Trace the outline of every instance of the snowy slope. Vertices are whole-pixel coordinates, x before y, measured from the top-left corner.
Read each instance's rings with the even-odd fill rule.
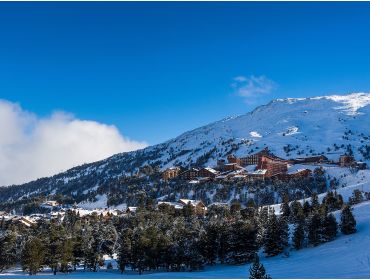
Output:
[[[270,258],[261,257],[261,261],[272,278],[369,278],[370,272],[370,202],[365,202],[354,207],[354,214],[357,221],[357,226],[358,232],[352,235],[345,236],[341,235],[334,241],[320,245],[314,248],[306,248],[299,251],[291,251],[289,257],[278,256]],[[54,277],[50,272],[45,272],[31,278],[122,278],[200,278],[235,278],[246,279],[249,275],[249,265],[236,266],[226,265],[216,265],[218,266],[208,267],[203,271],[197,272],[160,272],[146,273],[140,276],[136,273],[126,273],[122,275],[116,271],[108,272],[104,271],[96,273],[88,272],[78,272],[67,275],[60,274]],[[0,274],[0,278],[27,278],[29,277],[19,270],[14,270],[4,274]],[[336,212],[337,220],[340,213]]]
[[[231,117],[199,128],[185,133],[164,143],[133,152],[118,154],[99,162],[83,165],[46,179],[23,185],[19,188],[22,195],[37,193],[42,189],[46,192],[57,193],[62,189],[72,193],[79,185],[85,191],[96,187],[102,180],[136,173],[140,167],[146,165],[159,166],[162,170],[167,167],[175,165],[187,166],[191,164],[197,166],[214,165],[218,158],[223,158],[232,152],[238,156],[244,156],[268,146],[273,153],[284,158],[293,158],[324,153],[329,159],[338,160],[339,156],[347,151],[352,150],[357,160],[366,161],[370,166],[370,93],[354,93],[342,96],[336,95],[309,98],[283,99],[278,99],[257,108],[252,112],[236,117]],[[5,192],[1,194],[5,200],[20,198]],[[367,146],[369,153],[365,152]]]

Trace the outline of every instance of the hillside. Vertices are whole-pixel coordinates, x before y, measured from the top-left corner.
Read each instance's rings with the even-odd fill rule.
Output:
[[[278,99],[257,108],[252,112],[236,117],[232,117],[192,130],[164,143],[133,152],[118,154],[105,160],[80,166],[49,178],[43,178],[23,185],[0,188],[0,202],[23,199],[38,195],[59,194],[68,195],[72,198],[76,196],[80,199],[93,199],[98,195],[104,195],[104,190],[99,191],[99,186],[110,183],[121,178],[139,173],[139,177],[144,174],[142,167],[148,166],[152,169],[157,170],[176,165],[189,166],[199,166],[214,165],[218,158],[225,158],[228,154],[233,153],[238,156],[246,155],[267,147],[275,154],[283,158],[289,158],[302,157],[310,155],[324,154],[330,159],[337,160],[340,154],[352,152],[356,159],[370,163],[370,131],[369,127],[370,103],[370,93],[354,93],[349,95],[339,96],[335,95],[309,98],[291,99]],[[161,196],[157,193],[152,196]]]
[[[265,258],[261,252],[261,261],[272,278],[301,278],[305,279],[314,278],[367,278],[370,273],[370,265],[369,261],[370,255],[368,249],[370,246],[370,202],[368,201],[354,206],[354,212],[357,222],[357,233],[350,235],[341,235],[333,241],[322,244],[316,247],[307,248],[297,251],[291,250],[288,257],[281,255],[275,257]],[[204,270],[195,272],[159,272],[145,273],[139,276],[137,272],[129,271],[122,275],[116,270],[107,271],[103,269],[97,273],[85,271],[79,271],[68,274],[60,274],[53,276],[51,272],[47,270],[34,277],[39,278],[54,278],[58,279],[71,278],[122,278],[140,278],[145,279],[152,278],[156,279],[165,278],[232,278],[244,279],[248,277],[250,264],[244,265],[223,265],[207,266]],[[0,278],[30,278],[19,268],[12,269],[0,275]],[[336,211],[335,216],[339,222],[340,211]]]

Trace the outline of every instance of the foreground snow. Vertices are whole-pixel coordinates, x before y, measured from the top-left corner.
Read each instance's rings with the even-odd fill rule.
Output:
[[[369,278],[370,274],[370,201],[354,206],[354,212],[357,222],[358,233],[347,236],[341,235],[334,241],[319,246],[314,248],[308,248],[298,251],[291,251],[289,257],[278,256],[271,258],[262,257],[261,261],[272,278]],[[137,278],[248,278],[249,274],[249,265],[234,266],[228,265],[218,265],[211,267],[206,267],[204,271],[194,272],[152,272],[141,275],[131,272],[122,275],[117,271],[101,271],[96,273],[90,272],[77,272],[69,274],[59,274],[55,277],[49,272],[44,272],[31,278]],[[29,278],[21,270],[14,270],[13,271],[0,275],[0,278]],[[337,211],[336,215],[339,220],[339,211]]]

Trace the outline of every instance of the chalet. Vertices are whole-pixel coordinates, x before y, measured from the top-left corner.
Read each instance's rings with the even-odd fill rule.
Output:
[[[223,171],[232,171],[241,170],[244,168],[236,163],[228,163],[224,165]]]
[[[217,164],[216,169],[222,171],[223,171],[224,167],[224,166],[226,162],[224,159],[219,159],[218,161],[217,159]]]
[[[36,221],[30,217],[26,216],[21,216],[23,217],[16,217],[12,219],[12,223],[18,225],[28,227],[30,227],[36,224]]]
[[[190,169],[185,171],[180,174],[179,177],[184,180],[191,180],[196,179],[199,175],[199,169],[193,168]]]
[[[126,212],[127,213],[136,213],[138,207],[127,207]]]
[[[198,177],[213,178],[215,178],[220,172],[217,171],[209,167],[205,167],[205,168],[200,169],[198,173]]]
[[[179,210],[183,209],[184,205],[184,204],[177,202],[171,202],[163,201],[159,201],[158,204],[158,208],[161,205],[166,205],[174,207],[175,209],[179,209]]]
[[[4,211],[0,211],[0,217],[8,216],[10,214]]]
[[[280,173],[273,176],[273,179],[275,179],[283,181],[288,181],[292,179],[301,178],[306,178],[312,175],[312,171],[309,169],[299,169],[295,171],[290,173]]]
[[[292,159],[290,162],[294,164],[302,164],[319,163],[323,163],[328,162],[328,158],[323,155],[319,155],[317,156],[313,156],[309,157],[301,158]]]
[[[208,204],[208,208],[215,207],[221,207],[228,208],[229,206],[229,204],[228,203],[218,202],[215,202],[211,203],[209,206]]]
[[[362,170],[367,169],[367,164],[365,162],[361,162],[357,161],[356,164],[356,168],[359,168],[357,169]]]
[[[162,173],[162,178],[165,180],[169,180],[177,177],[181,172],[181,168],[179,167],[171,167],[167,169]]]
[[[195,213],[199,215],[204,215],[207,209],[203,202],[199,200],[179,199],[181,200],[177,201],[184,206],[189,204],[195,208]]]
[[[339,159],[339,166],[342,167],[349,167],[354,165],[355,164],[355,160],[353,156],[345,155],[341,155]]]
[[[265,169],[260,169],[249,173],[246,175],[246,179],[249,181],[260,180],[265,180],[265,179],[267,176],[267,170]]]
[[[51,208],[59,206],[59,203],[57,201],[51,200],[47,200],[49,201],[46,201],[40,205],[41,207],[46,208]]]

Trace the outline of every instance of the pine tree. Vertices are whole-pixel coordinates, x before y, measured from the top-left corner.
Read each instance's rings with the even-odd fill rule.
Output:
[[[254,261],[249,270],[250,273],[249,278],[250,279],[271,279],[271,278],[267,273],[266,275],[266,271],[262,263],[259,262],[259,258],[257,254],[254,259]]]
[[[288,245],[289,237],[289,233],[288,218],[284,217],[285,216],[280,216],[278,220],[279,230],[279,247],[281,252],[285,251],[284,250]]]
[[[61,272],[66,273],[71,271],[71,267],[70,264],[72,263],[73,259],[73,252],[74,244],[72,239],[65,239],[61,248],[60,268],[60,270]]]
[[[57,225],[55,221],[52,221],[49,228],[48,233],[48,238],[46,242],[47,243],[46,258],[46,263],[52,270],[55,276],[57,272],[61,262],[61,258],[62,250],[64,244],[64,240],[63,240],[65,233],[63,227],[59,225]]]
[[[291,210],[289,204],[289,197],[286,193],[283,198],[283,201],[280,207],[281,213],[282,213],[281,216],[285,217],[286,219],[290,219],[289,218],[291,214]]]
[[[297,201],[293,201],[291,205],[291,215],[290,219],[293,223],[297,223],[299,220],[304,219],[304,211],[301,203]]]
[[[122,232],[120,239],[118,257],[118,265],[121,272],[122,273],[124,272],[127,265],[131,263],[131,255],[132,247],[131,243],[132,235],[132,231],[131,229],[127,229]]]
[[[219,241],[218,236],[219,234],[217,225],[214,223],[209,222],[205,227],[205,231],[202,233],[201,238],[201,248],[202,254],[205,258],[206,262],[211,265],[215,264],[217,258],[218,242]]]
[[[228,245],[228,258],[231,263],[241,264],[252,260],[258,248],[256,241],[257,233],[257,229],[250,223],[242,220],[238,220],[231,225],[231,231],[228,240],[229,240]]]
[[[309,220],[308,227],[308,241],[311,245],[315,246],[319,245],[322,241],[322,224],[320,215],[318,213],[314,213],[310,218]]]
[[[28,272],[30,276],[31,275],[36,275],[37,273],[38,272],[42,270],[44,264],[45,252],[45,248],[44,244],[41,239],[37,237],[33,237],[26,241],[25,245],[22,251],[22,258],[21,256],[22,268],[23,270]]]
[[[346,205],[345,205],[342,210],[341,215],[341,219],[340,228],[342,233],[348,235],[348,234],[352,234],[356,232],[356,221],[352,213],[352,210],[350,206]]]
[[[303,206],[303,210],[305,217],[309,217],[307,216],[311,213],[312,209],[311,205],[310,205],[309,201],[305,201]]]
[[[267,227],[264,238],[264,251],[268,257],[275,256],[282,252],[281,248],[281,244],[279,223],[275,214],[273,213],[272,213],[269,218]]]
[[[312,212],[315,212],[319,211],[320,204],[318,200],[318,196],[317,193],[313,193],[312,195],[311,206]]]
[[[258,213],[257,222],[258,233],[257,234],[257,243],[261,246],[262,246],[264,242],[265,232],[268,226],[268,217],[269,219],[268,207],[261,207],[261,208]]]
[[[9,231],[6,232],[0,235],[0,273],[7,269],[16,264],[16,236],[13,232]]]
[[[298,220],[295,226],[295,229],[293,235],[293,247],[297,250],[301,249],[303,246],[305,238],[305,233],[304,228],[305,224],[304,223],[304,219],[300,219],[302,220]]]
[[[338,226],[337,222],[333,214],[330,213],[330,214],[325,217],[323,223],[323,241],[326,242],[334,240],[337,234]]]

